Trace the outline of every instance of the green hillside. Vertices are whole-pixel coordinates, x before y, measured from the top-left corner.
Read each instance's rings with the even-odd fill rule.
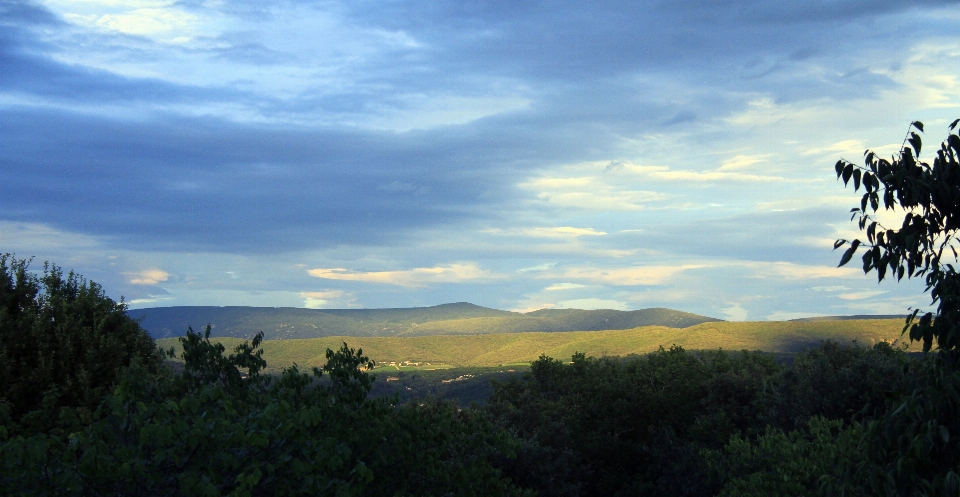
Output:
[[[331,337],[284,340],[265,340],[262,347],[271,370],[296,363],[303,367],[322,366],[325,362],[326,348],[336,349],[344,340],[352,347],[359,348],[382,366],[402,362],[419,363],[420,368],[483,366],[528,363],[543,354],[557,358],[569,358],[574,352],[582,352],[590,356],[621,356],[646,353],[675,344],[688,349],[762,350],[772,352],[796,352],[826,340],[848,343],[853,340],[868,346],[881,341],[891,342],[900,339],[903,319],[857,320],[765,322],[710,322],[679,329],[662,326],[648,326],[625,330],[554,332],[495,333],[455,336],[363,337]],[[229,349],[243,341],[239,339],[224,337],[219,340]],[[178,345],[175,338],[157,340],[159,345],[165,348]]]
[[[141,326],[155,338],[182,336],[190,325],[198,331],[210,323],[214,337],[250,338],[262,330],[267,340],[294,339],[338,336],[349,337],[365,337],[486,334],[496,333],[584,331],[626,329],[654,325],[670,327],[684,327],[717,320],[708,317],[668,309],[658,308],[629,311],[603,310],[543,310],[525,314],[491,309],[467,303],[456,303],[420,308],[394,309],[319,309],[240,307],[167,307],[132,310],[128,314],[137,319],[142,319]]]

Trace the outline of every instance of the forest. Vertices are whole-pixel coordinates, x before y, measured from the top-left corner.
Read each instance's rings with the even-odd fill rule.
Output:
[[[0,255],[0,493],[7,495],[199,495],[462,496],[727,495],[958,495],[960,485],[960,277],[948,260],[960,219],[960,135],[948,134],[931,165],[920,161],[921,139],[911,130],[900,153],[889,161],[867,152],[863,166],[838,161],[837,177],[865,193],[852,213],[866,240],[837,240],[843,266],[861,251],[863,271],[883,278],[924,278],[936,310],[909,315],[903,334],[923,345],[924,354],[909,355],[897,346],[881,342],[871,348],[828,342],[800,353],[784,364],[761,352],[687,351],[678,346],[635,357],[539,357],[526,374],[492,382],[493,393],[486,405],[466,407],[430,397],[402,403],[398,396],[370,396],[375,380],[369,358],[346,343],[326,351],[326,364],[303,372],[296,365],[268,375],[259,335],[229,351],[205,330],[180,337],[180,351],[162,351],[119,302],[109,299],[99,285],[48,263],[40,275],[28,269],[32,261]],[[891,229],[875,222],[876,211],[896,207],[904,211],[903,225]],[[171,369],[165,361],[177,353],[183,368]]]

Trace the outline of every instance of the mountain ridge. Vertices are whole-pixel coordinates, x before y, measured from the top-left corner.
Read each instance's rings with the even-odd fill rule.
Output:
[[[367,309],[312,309],[285,307],[215,306],[181,306],[148,308],[128,310],[128,315],[141,321],[141,326],[155,338],[183,336],[189,326],[198,331],[211,324],[211,336],[249,338],[262,330],[266,339],[293,339],[335,336],[381,337],[400,336],[461,335],[500,333],[620,330],[654,325],[675,328],[683,328],[702,323],[723,320],[665,308],[652,308],[630,311],[607,310],[547,309],[524,313],[492,309],[465,302],[459,302],[427,307]]]

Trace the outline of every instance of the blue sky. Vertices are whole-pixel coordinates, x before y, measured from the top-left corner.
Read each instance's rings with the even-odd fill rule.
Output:
[[[833,164],[841,157],[858,162],[867,147],[887,155],[896,152],[911,120],[925,122],[927,150],[946,136],[946,125],[960,114],[960,6],[955,2],[844,1],[492,2],[328,1],[0,0],[0,251],[57,263],[102,284],[109,295],[137,307],[177,305],[246,305],[312,307],[409,307],[463,301],[512,311],[554,307],[635,309],[662,306],[734,320],[782,319],[824,314],[899,313],[929,303],[919,282],[879,283],[852,267],[838,268],[832,241],[857,235],[848,213],[858,196],[834,180]]]

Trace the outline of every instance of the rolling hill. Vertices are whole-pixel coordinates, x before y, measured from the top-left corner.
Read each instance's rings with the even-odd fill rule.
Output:
[[[892,342],[901,338],[903,319],[864,320],[831,320],[775,322],[706,322],[683,328],[660,326],[647,326],[624,330],[553,332],[496,333],[452,336],[360,337],[331,337],[283,340],[265,340],[262,345],[269,369],[275,370],[295,363],[302,367],[323,366],[326,348],[336,349],[344,341],[353,348],[362,348],[365,354],[381,364],[408,362],[450,367],[483,366],[528,363],[543,354],[556,358],[567,359],[575,352],[582,352],[590,356],[621,356],[647,353],[676,344],[689,350],[742,349],[793,353],[829,340],[847,343],[855,340],[858,344],[870,346],[880,341]],[[158,345],[165,348],[178,347],[179,343],[175,338],[158,339]],[[218,339],[230,350],[244,340],[226,337]]]
[[[524,314],[487,308],[468,303],[451,303],[431,307],[394,309],[308,309],[298,308],[189,306],[148,308],[127,311],[130,316],[141,321],[141,326],[155,338],[183,336],[189,326],[198,331],[210,323],[212,335],[218,337],[250,338],[262,330],[266,340],[299,339],[326,337],[382,337],[492,334],[526,332],[553,332],[633,329],[642,326],[660,326],[672,328],[684,328],[701,323],[719,321],[709,317],[662,308],[655,308],[631,311],[601,310],[540,310]]]

